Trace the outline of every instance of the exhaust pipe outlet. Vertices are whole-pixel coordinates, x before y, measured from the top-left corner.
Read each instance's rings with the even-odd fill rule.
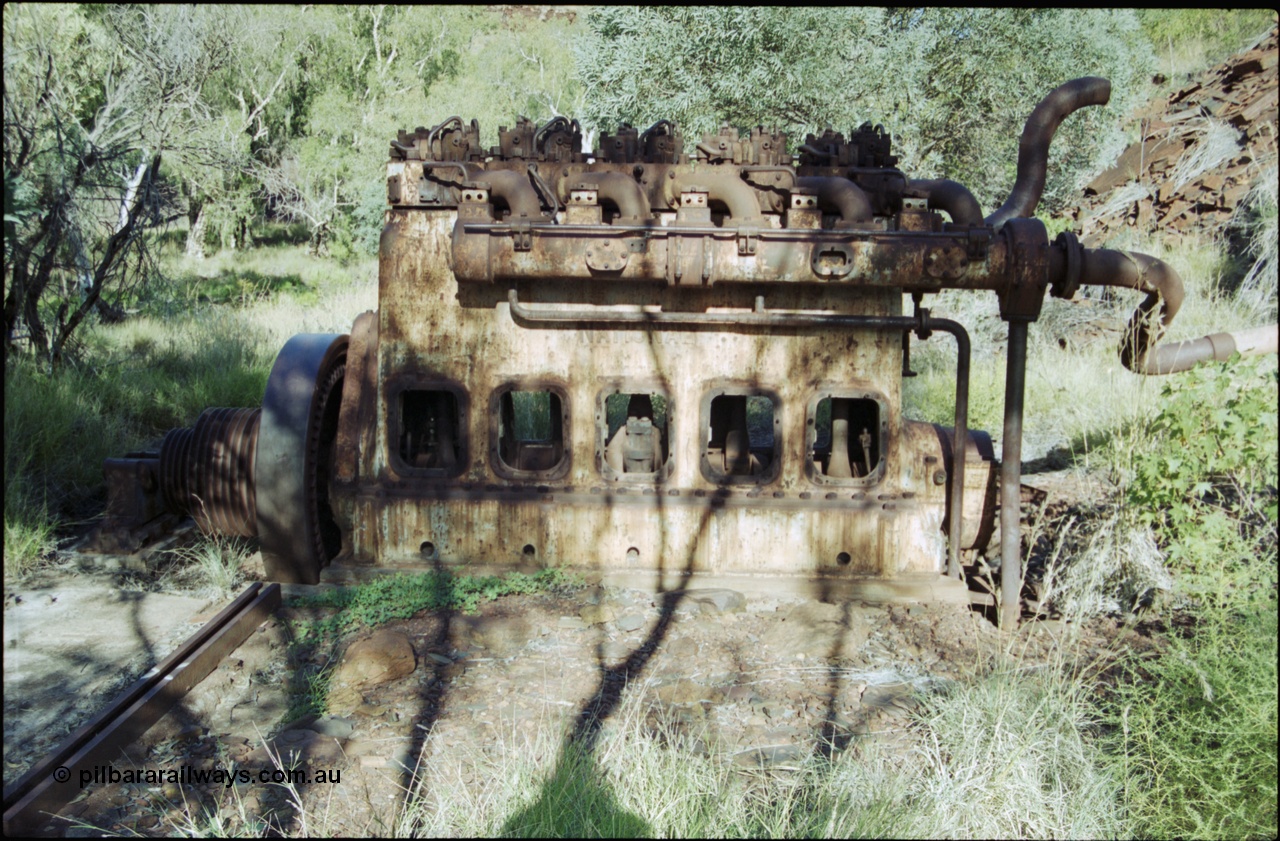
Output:
[[[1081,282],[1093,285],[1113,286],[1134,289],[1148,294],[1129,319],[1119,350],[1121,362],[1128,370],[1145,375],[1162,375],[1186,371],[1205,361],[1227,361],[1234,353],[1249,356],[1276,353],[1280,327],[1272,325],[1232,332],[1220,332],[1191,340],[1160,345],[1159,338],[1175,317],[1184,299],[1183,280],[1172,267],[1162,261],[1144,254],[1104,249],[1085,249],[1082,255]]]
[[[869,221],[873,216],[873,211],[870,201],[864,191],[850,180],[844,178],[815,176],[796,178],[796,187],[815,191],[820,208],[838,213],[842,217],[836,227],[844,227],[853,223]]]
[[[984,225],[984,221],[980,204],[966,186],[950,179],[909,180],[908,189],[921,191],[926,195],[929,210],[942,210],[950,214],[953,224],[976,226]]]
[[[635,180],[617,172],[586,172],[562,179],[560,185],[560,199],[567,204],[572,186],[579,183],[595,185],[601,199],[608,200],[618,207],[621,219],[638,220],[648,220],[651,212],[651,206],[647,195]]]
[[[707,188],[710,199],[721,202],[728,207],[730,216],[735,224],[750,222],[762,223],[763,219],[755,191],[738,177],[724,173],[700,172],[695,175],[691,174],[668,181],[668,190],[667,199],[673,208],[678,205],[680,193],[695,187]]]
[[[540,200],[532,185],[526,177],[516,172],[508,170],[485,171],[467,167],[468,180],[488,186],[493,197],[502,199],[509,206],[512,220],[525,218],[529,221],[546,221],[547,217],[542,208]]]
[[[1109,80],[1098,77],[1084,77],[1063,84],[1046,96],[1035,108],[1026,123],[1019,142],[1019,151],[1015,184],[1007,200],[985,220],[987,225],[998,228],[1011,218],[1032,216],[1043,192],[1047,171],[1048,151],[1051,140],[1064,119],[1079,108],[1095,105],[1105,105],[1109,100],[1111,88]]]

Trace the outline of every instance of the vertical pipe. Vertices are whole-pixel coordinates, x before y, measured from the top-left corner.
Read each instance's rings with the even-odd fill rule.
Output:
[[[1001,599],[1000,628],[1009,632],[1016,627],[1020,611],[1021,560],[1020,525],[1021,449],[1027,338],[1027,321],[1012,319],[1009,322],[1004,424],[1003,431],[1001,476]]]
[[[954,419],[955,427],[952,449],[952,466],[949,491],[950,497],[948,576],[959,579],[961,572],[959,554],[962,537],[964,476],[967,457],[968,432],[967,427],[967,415],[969,395],[970,355],[970,342],[967,332],[958,325],[950,331],[957,342],[957,375]]]

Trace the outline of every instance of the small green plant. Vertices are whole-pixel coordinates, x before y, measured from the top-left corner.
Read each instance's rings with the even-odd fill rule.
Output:
[[[1105,703],[1109,752],[1117,772],[1125,781],[1124,799],[1130,831],[1136,837],[1249,838],[1274,837],[1277,823],[1277,618],[1274,601],[1269,608],[1245,615],[1209,614],[1186,637],[1173,638],[1169,651],[1155,660],[1130,659],[1125,678]]]
[[[42,511],[18,511],[12,515],[6,510],[4,528],[4,571],[6,579],[20,579],[57,548],[53,524]]]
[[[372,627],[399,619],[407,619],[424,610],[453,610],[471,614],[482,603],[504,596],[563,590],[582,586],[580,576],[549,567],[532,574],[514,572],[502,577],[455,575],[447,571],[434,571],[420,574],[387,576],[367,583],[300,599],[296,604],[300,607],[336,608],[338,612],[330,618],[316,622],[303,629],[303,633],[334,634],[360,627]]]
[[[1132,456],[1132,473],[1124,494],[1138,520],[1152,524],[1183,593],[1203,599],[1247,603],[1275,597],[1276,571],[1274,556],[1277,515],[1277,383],[1274,362],[1262,360],[1199,367],[1164,384],[1162,409],[1146,427],[1147,439]]]
[[[292,697],[292,703],[282,719],[288,724],[309,715],[321,716],[326,713],[329,688],[331,679],[335,670],[335,663],[331,661],[329,665],[300,675],[302,689]]]
[[[186,581],[199,590],[221,597],[229,596],[244,579],[242,568],[251,552],[252,546],[248,541],[242,538],[219,536],[204,537],[195,545],[175,550],[174,557],[182,567],[177,578]]]

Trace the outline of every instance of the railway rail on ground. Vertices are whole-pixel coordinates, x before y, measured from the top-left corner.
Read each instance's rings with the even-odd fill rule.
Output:
[[[111,762],[162,717],[183,696],[213,671],[223,659],[241,645],[281,604],[281,585],[254,582],[222,611],[157,665],[148,671],[90,720],[85,722],[4,791],[3,829],[6,836],[15,836],[41,824],[81,793],[80,773]]]

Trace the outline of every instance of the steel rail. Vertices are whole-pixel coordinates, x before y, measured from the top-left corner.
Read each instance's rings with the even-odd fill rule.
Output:
[[[181,698],[252,634],[254,630],[281,605],[280,584],[254,583],[165,659],[143,675],[101,711],[64,739],[56,748],[5,789],[3,797],[3,832],[12,838],[37,826],[42,816],[48,817],[80,794],[79,771],[114,762],[122,749],[135,742]]]

